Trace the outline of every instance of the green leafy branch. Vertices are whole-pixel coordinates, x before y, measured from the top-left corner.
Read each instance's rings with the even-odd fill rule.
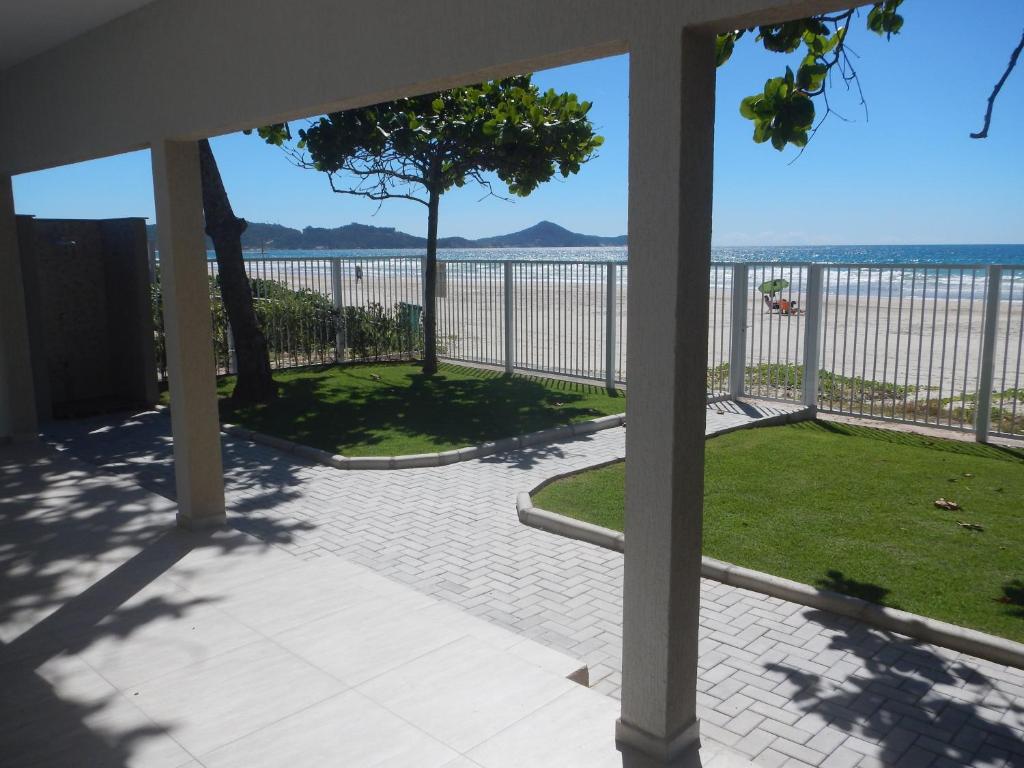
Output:
[[[755,40],[769,51],[789,54],[802,49],[803,56],[795,72],[787,65],[784,75],[767,80],[762,91],[743,99],[740,106],[740,114],[754,123],[753,140],[758,143],[770,142],[775,149],[781,151],[790,143],[802,150],[829,114],[837,114],[829,102],[828,89],[835,76],[849,89],[855,87],[866,115],[866,104],[847,44],[848,30],[857,10],[851,9],[834,15],[823,15],[772,25],[733,31],[718,36],[716,47],[717,66],[723,66],[732,55],[736,42],[746,34],[756,34]],[[903,0],[887,0],[874,4],[867,16],[867,29],[888,39],[900,32],[905,20],[897,11]],[[821,98],[826,112],[816,124],[815,98]]]

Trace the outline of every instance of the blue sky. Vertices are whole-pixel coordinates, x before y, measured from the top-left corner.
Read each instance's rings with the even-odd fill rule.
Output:
[[[1024,68],[1019,67],[1001,93],[988,140],[970,140],[967,135],[980,127],[986,98],[1024,28],[1024,3],[1019,0],[906,0],[904,32],[888,42],[865,31],[863,16],[855,22],[850,40],[869,110],[868,120],[855,95],[835,88],[834,107],[851,122],[830,118],[798,161],[793,150],[780,153],[750,140],[752,125],[738,115],[738,102],[784,68],[788,58],[756,49],[751,38],[741,41],[731,61],[719,71],[716,129],[714,243],[720,245],[960,243],[1024,243]],[[624,234],[627,228],[628,57],[622,56],[536,73],[539,86],[573,91],[595,103],[591,115],[606,141],[599,154],[573,179],[546,184],[528,198],[510,202],[484,198],[480,188],[455,189],[441,200],[440,234],[477,237],[514,231],[548,218],[576,231],[606,235]],[[276,222],[289,226],[335,226],[355,221],[424,235],[427,222],[423,205],[398,200],[377,204],[331,193],[322,174],[293,168],[278,150],[242,134],[215,138],[213,145],[236,213],[250,220]],[[45,217],[154,216],[148,151],[15,177],[16,210]]]

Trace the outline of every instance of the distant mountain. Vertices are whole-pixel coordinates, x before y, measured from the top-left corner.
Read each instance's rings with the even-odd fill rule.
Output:
[[[304,233],[296,229],[289,228],[278,224],[271,224],[255,222],[250,222],[242,238],[243,248],[259,248],[262,244],[277,249],[304,249]],[[208,246],[212,248],[212,241]]]
[[[335,228],[305,227],[302,232],[303,248],[356,249],[416,248],[425,246],[425,239],[401,232],[393,228],[385,228],[353,223]]]
[[[242,236],[242,248],[249,250],[253,249],[258,250],[263,246],[270,249],[292,250],[313,247],[305,245],[304,232],[296,229],[285,227],[281,225],[256,222],[249,222],[246,230]],[[156,224],[147,224],[147,237],[150,242],[155,242],[157,238]],[[212,249],[213,245],[211,239],[206,237],[207,249]]]
[[[427,239],[398,231],[394,228],[378,227],[354,223],[334,228],[306,227],[302,231],[275,224],[250,222],[242,237],[243,248],[247,250],[348,249],[374,249],[425,248]],[[626,244],[626,236],[604,237],[574,233],[550,221],[544,221],[515,233],[474,240],[458,237],[438,238],[438,248],[565,247],[621,246]],[[150,240],[156,240],[156,225],[148,225],[147,233]],[[212,249],[212,244],[207,237],[207,247]]]
[[[473,245],[467,247],[576,247],[621,246],[626,244],[626,236],[606,237],[574,233],[557,224],[547,221],[543,221],[533,226],[515,233],[472,241]]]

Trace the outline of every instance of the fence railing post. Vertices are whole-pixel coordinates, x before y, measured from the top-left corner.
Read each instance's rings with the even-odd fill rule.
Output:
[[[420,273],[421,282],[420,301],[424,313],[426,312],[427,300],[427,281],[426,277],[427,273],[427,257],[425,256],[421,258]]]
[[[346,344],[346,330],[343,304],[342,299],[341,263],[338,257],[331,260],[331,278],[333,306],[337,314],[335,340],[336,362],[340,363],[344,361],[344,355]]]
[[[730,332],[729,379],[728,386],[730,398],[738,398],[743,396],[745,388],[746,350],[746,337],[748,302],[748,267],[744,264],[734,264],[732,272],[732,291],[730,321],[731,325]]]
[[[436,290],[435,295],[437,299],[443,299],[447,298],[447,289],[448,285],[447,272],[447,262],[439,260],[437,261],[436,284]]]
[[[615,389],[616,379],[616,353],[617,349],[616,326],[616,263],[608,263],[606,269],[606,304],[605,327],[605,366],[606,372],[605,381],[607,389],[611,391]]]
[[[503,263],[504,275],[503,285],[504,301],[504,310],[505,370],[506,374],[512,374],[514,367],[514,318],[513,295],[513,264],[510,260]]]
[[[804,317],[803,371],[802,394],[803,405],[811,409],[816,409],[818,400],[820,362],[820,348],[822,313],[823,265],[809,265],[807,269],[807,289]]]
[[[988,269],[981,358],[979,370],[975,417],[975,433],[977,442],[987,442],[991,426],[991,408],[994,377],[994,364],[1000,300],[1002,284],[1002,268],[997,266],[989,266]]]

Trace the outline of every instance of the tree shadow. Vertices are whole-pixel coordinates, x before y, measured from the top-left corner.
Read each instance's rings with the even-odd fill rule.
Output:
[[[0,751],[8,768],[34,768],[38,766],[68,766],[85,765],[106,768],[120,768],[138,764],[137,753],[146,749],[156,740],[169,739],[166,728],[140,718],[137,726],[106,729],[102,736],[88,724],[102,721],[118,708],[120,694],[115,692],[86,703],[72,703],[55,696],[51,686],[43,679],[35,675],[21,676],[6,674],[7,695],[0,702],[0,713],[4,718],[4,725],[0,729]],[[15,694],[21,699],[22,707],[7,698]]]
[[[756,404],[741,400],[730,399],[708,404],[708,410],[712,409],[724,413],[743,415],[753,419],[763,418],[783,413],[781,409],[762,403]]]
[[[997,602],[1007,606],[1006,611],[1009,615],[1020,618],[1024,618],[1024,580],[1020,579],[1012,579],[1002,586],[1003,595],[999,598],[997,598]]]
[[[805,617],[831,631],[829,650],[859,658],[858,671],[842,680],[809,670],[810,663],[794,664],[781,661],[766,665],[767,673],[791,684],[791,699],[804,713],[813,713],[831,727],[880,745],[881,752],[876,757],[885,765],[928,764],[942,756],[949,765],[989,765],[1024,766],[1024,742],[1021,731],[1008,723],[1024,721],[1024,705],[1015,693],[1020,685],[979,670],[971,658],[940,649],[822,611],[805,613]],[[998,670],[998,665],[984,665],[981,669]]]
[[[561,445],[538,445],[507,452],[496,453],[478,459],[483,463],[503,465],[515,469],[528,470],[538,465],[546,459],[555,458],[564,458],[566,454]],[[572,441],[586,441],[592,439],[589,435],[571,438]]]
[[[390,433],[415,442],[430,441],[439,450],[463,447],[533,432],[603,415],[587,403],[588,396],[609,394],[605,388],[565,381],[541,380],[519,375],[511,376],[492,371],[446,365],[433,377],[416,374],[398,379],[380,379],[374,369],[387,371],[387,367],[346,367],[279,378],[279,400],[267,406],[237,408],[227,400],[221,400],[221,417],[228,421],[328,451],[346,454],[352,445],[367,449],[352,455],[417,451],[372,450]]]
[[[886,598],[890,590],[879,585],[867,582],[863,582],[847,577],[840,570],[828,570],[824,579],[817,579],[815,583],[818,588],[862,599],[869,602],[894,608],[900,608],[896,604],[887,602]]]
[[[173,501],[176,497],[171,421],[166,412],[143,411],[135,413],[123,413],[76,421],[54,422],[45,426],[44,435],[49,441],[76,458],[117,476],[129,479],[143,488]],[[222,454],[226,481],[245,490],[241,498],[230,505],[229,512],[240,511],[250,514],[263,510],[270,510],[298,497],[299,472],[310,464],[297,457],[264,448],[249,442],[222,438]]]
[[[799,423],[797,428],[823,430],[833,434],[851,437],[859,437],[887,443],[938,450],[966,456],[996,459],[1017,462],[1024,462],[1024,449],[996,444],[939,438],[916,433],[886,429],[882,429],[831,421],[815,420]]]
[[[159,621],[186,621],[199,610],[208,610],[216,598],[198,596],[167,582],[186,556],[227,557],[236,552],[270,553],[271,541],[288,542],[306,526],[278,522],[266,542],[237,532],[190,533],[174,528],[175,505],[129,481],[99,473],[92,466],[42,445],[0,446],[0,681],[0,761],[6,766],[66,765],[121,766],[139,763],[141,753],[179,749],[171,739],[176,724],[152,722],[84,662],[80,656],[99,643],[126,639]]]

